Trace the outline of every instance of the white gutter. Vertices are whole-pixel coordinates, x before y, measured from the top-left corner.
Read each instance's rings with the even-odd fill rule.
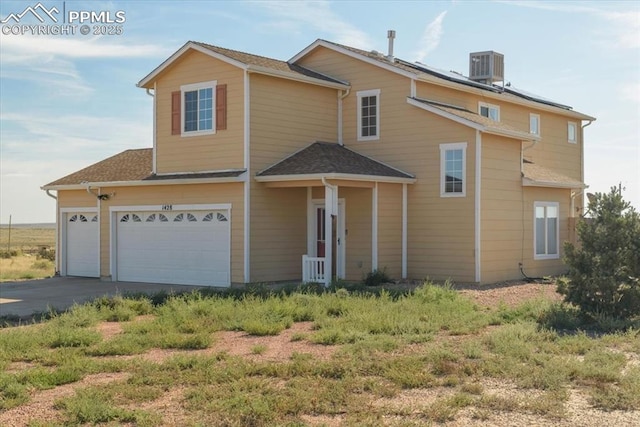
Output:
[[[343,140],[343,101],[350,93],[350,88],[345,90],[342,94],[338,91],[338,145],[344,145]]]
[[[62,185],[44,186],[40,188],[43,190],[79,190],[86,189],[87,185],[95,187],[121,187],[144,186],[172,185],[177,184],[196,184],[219,183],[223,183],[244,182],[244,177],[239,176],[237,177],[213,178],[196,178],[174,179],[164,179],[144,181],[137,180],[135,181],[121,181],[99,182],[89,182],[82,184]]]
[[[522,180],[522,186],[533,187],[555,188],[576,189],[583,189],[588,188],[588,185],[581,183],[562,182],[533,180],[531,178],[523,177]]]
[[[154,93],[152,94],[150,88],[146,88],[146,94],[153,98],[153,113],[152,126],[153,124],[152,139],[153,144],[152,147],[152,173],[156,174],[157,168],[157,156],[156,152],[157,148],[156,143],[157,128],[156,123],[157,123],[156,116],[157,113],[156,108],[156,99],[155,95],[156,91],[156,82],[154,82],[154,87],[153,89]]]
[[[388,177],[369,175],[362,175],[338,173],[320,173],[318,174],[279,175],[261,176],[256,176],[254,179],[258,182],[268,182],[291,181],[314,180],[331,179],[357,181],[372,182],[395,183],[401,183],[412,184],[416,182],[417,178]]]

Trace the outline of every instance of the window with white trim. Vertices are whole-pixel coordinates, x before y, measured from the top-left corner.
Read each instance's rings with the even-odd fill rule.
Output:
[[[181,104],[182,114],[181,132],[183,136],[194,135],[201,135],[215,132],[215,108],[214,110],[217,81],[209,81],[200,83],[181,86],[182,100]]]
[[[534,135],[540,135],[540,115],[531,113],[530,116],[530,133]]]
[[[500,121],[500,108],[499,106],[483,102],[479,102],[478,110],[480,115],[488,118],[495,121]]]
[[[441,174],[441,180],[440,187],[441,197],[464,197],[466,194],[466,154],[467,142],[462,143],[456,143],[440,144]]]
[[[357,140],[360,141],[365,141],[378,140],[380,135],[380,89],[373,90],[361,91],[357,92],[357,133],[358,131]]]
[[[568,122],[567,132],[568,138],[567,138],[569,143],[577,143],[577,123],[573,122]]]
[[[555,202],[534,202],[534,259],[538,260],[547,259],[559,259],[559,203]]]

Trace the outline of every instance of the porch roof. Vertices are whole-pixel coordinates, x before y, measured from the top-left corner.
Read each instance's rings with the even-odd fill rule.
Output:
[[[59,179],[40,187],[44,190],[62,190],[85,189],[89,186],[94,187],[119,186],[162,185],[179,184],[190,184],[220,182],[232,182],[242,180],[241,175],[247,171],[243,169],[210,171],[192,173],[170,174],[159,175],[152,172],[152,148],[132,149],[124,151]]]
[[[522,179],[523,186],[546,187],[557,188],[580,189],[588,187],[582,182],[529,161],[525,160],[523,163],[523,175]]]
[[[256,181],[263,182],[284,181],[327,178],[387,182],[394,182],[411,183],[415,182],[415,176],[358,153],[337,143],[321,142],[315,142],[256,174]]]

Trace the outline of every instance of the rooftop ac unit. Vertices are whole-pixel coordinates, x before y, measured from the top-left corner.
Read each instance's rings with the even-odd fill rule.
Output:
[[[504,81],[504,55],[493,51],[484,51],[482,52],[478,52],[470,53],[469,70],[469,78],[474,81],[489,84],[500,81]]]

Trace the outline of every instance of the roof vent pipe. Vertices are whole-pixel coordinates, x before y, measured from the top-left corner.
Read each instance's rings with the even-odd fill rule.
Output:
[[[396,35],[396,31],[394,30],[388,30],[387,37],[388,35],[388,52],[387,59],[391,62],[395,61],[394,60],[393,49],[394,51],[394,40]]]

